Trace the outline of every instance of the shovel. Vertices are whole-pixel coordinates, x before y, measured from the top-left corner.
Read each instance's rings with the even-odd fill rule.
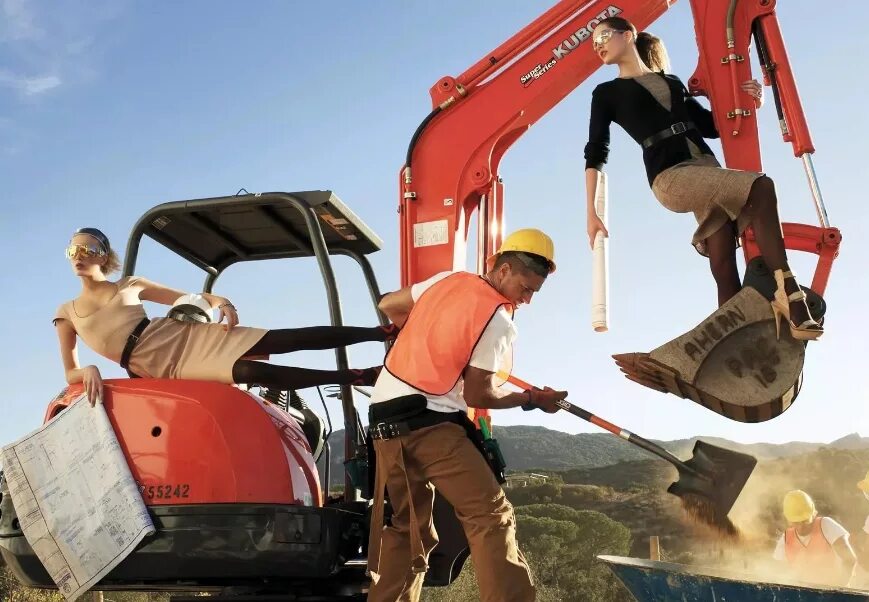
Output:
[[[719,447],[698,440],[695,444],[691,458],[684,462],[667,450],[637,435],[619,427],[565,400],[555,402],[558,407],[611,433],[618,436],[672,464],[678,470],[678,478],[666,491],[680,498],[686,510],[697,519],[732,534],[736,534],[736,530],[727,516],[758,461],[752,456]],[[506,381],[525,390],[535,388],[519,379],[511,376]],[[528,410],[535,409],[534,405],[527,405],[522,408]]]

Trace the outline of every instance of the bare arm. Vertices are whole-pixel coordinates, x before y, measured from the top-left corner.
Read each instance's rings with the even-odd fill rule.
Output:
[[[601,172],[597,169],[589,166],[585,171],[586,188],[587,196],[587,231],[589,238],[590,248],[594,248],[595,239],[598,232],[603,232],[604,236],[608,236],[608,232],[603,222],[597,215],[595,205],[595,201],[599,176]]]
[[[847,537],[842,537],[833,543],[833,548],[841,561],[846,572],[850,578],[857,562],[856,556]]]
[[[171,305],[181,297],[186,294],[186,292],[171,288],[144,278],[138,278],[137,281],[141,287],[141,291],[139,296],[141,300],[148,301],[165,305]],[[210,302],[211,295],[202,295]]]
[[[66,383],[71,384],[84,383],[85,392],[91,404],[102,401],[102,391],[103,387],[101,376],[97,367],[92,365],[80,368],[77,350],[77,334],[71,323],[65,319],[58,319],[55,324],[59,339],[60,350],[64,368]]]
[[[520,392],[509,392],[502,390],[495,386],[495,373],[468,365],[464,372],[464,398],[469,407],[485,409],[506,409],[518,407],[528,404],[550,413],[554,413],[560,409],[555,402],[566,398],[567,392],[553,390],[549,387]]]
[[[141,287],[139,298],[144,301],[149,301],[166,305],[172,305],[181,297],[188,293],[165,286],[143,278],[139,278],[138,283]],[[220,313],[217,322],[222,322],[225,316],[227,320],[226,328],[230,329],[238,324],[238,315],[236,309],[227,298],[207,293],[201,293],[202,297],[208,302],[213,309],[218,309]]]
[[[56,328],[59,340],[61,355],[65,373],[65,378],[68,384],[74,384],[82,382],[81,373],[77,351],[77,337],[76,332],[68,320],[60,319],[56,323]]]
[[[410,287],[406,287],[394,292],[388,293],[382,297],[378,305],[379,310],[393,323],[402,328],[409,317],[410,312],[414,305]]]
[[[494,383],[495,374],[469,365],[464,371],[464,397],[469,407],[485,409],[505,409],[518,407],[530,403],[529,394],[525,392],[507,392],[496,387]]]
[[[587,217],[589,221],[597,216],[595,206],[595,199],[597,191],[597,183],[601,172],[597,169],[590,167],[585,169],[585,179],[587,198]]]

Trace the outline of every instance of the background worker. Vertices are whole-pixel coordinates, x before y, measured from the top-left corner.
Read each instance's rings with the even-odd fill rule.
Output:
[[[554,404],[568,394],[548,388],[509,393],[496,388],[495,375],[510,359],[512,344],[517,332],[512,320],[513,309],[530,302],[555,267],[553,242],[542,231],[529,229],[514,232],[487,263],[487,272],[483,277],[465,272],[443,272],[422,283],[385,295],[379,307],[401,330],[372,394],[369,419],[376,457],[375,492],[368,565],[373,579],[368,602],[418,601],[429,554],[438,541],[432,518],[435,488],[453,506],[467,536],[482,602],[526,602],[536,599],[530,571],[517,547],[514,511],[480,450],[477,431],[466,415],[468,408],[507,409],[531,403],[551,413],[558,410]],[[383,490],[387,488],[394,513],[389,526],[383,528]]]
[[[800,490],[792,490],[785,495],[783,501],[783,512],[789,526],[778,542],[773,556],[777,560],[786,562],[794,579],[801,581],[841,587],[846,585],[850,582],[856,563],[856,557],[849,541],[849,532],[833,518],[818,516],[812,497]]]
[[[858,564],[855,570],[855,575],[852,586],[862,588],[869,588],[869,516],[867,516],[859,536],[855,537],[856,541],[852,543],[855,549]],[[857,483],[857,487],[865,498],[869,501],[869,471],[863,479]]]

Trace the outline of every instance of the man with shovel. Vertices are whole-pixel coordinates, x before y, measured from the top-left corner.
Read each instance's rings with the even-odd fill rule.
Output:
[[[445,272],[414,286],[385,295],[378,306],[391,321],[402,328],[374,388],[368,419],[376,457],[375,489],[368,560],[372,581],[368,602],[418,601],[429,555],[438,541],[432,518],[435,488],[452,505],[468,539],[481,597],[483,602],[531,602],[536,596],[530,573],[516,543],[514,512],[482,452],[474,426],[467,417],[468,408],[506,409],[531,404],[553,413],[567,394],[547,388],[511,393],[496,388],[496,374],[510,361],[516,329],[511,318],[516,307],[529,302],[555,268],[553,242],[540,230],[525,229],[509,235],[497,254],[488,260],[484,277],[464,272]],[[383,527],[384,488],[388,491],[393,513],[390,526]]]

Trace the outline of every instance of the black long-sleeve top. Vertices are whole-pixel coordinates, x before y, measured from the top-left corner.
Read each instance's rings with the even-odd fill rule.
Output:
[[[702,138],[718,138],[719,134],[715,126],[712,113],[691,96],[679,78],[669,74],[660,74],[668,84],[671,94],[671,111],[666,110],[644,86],[632,78],[619,78],[597,85],[592,94],[588,143],[585,147],[586,167],[601,170],[608,158],[610,138],[610,123],[616,122],[638,143],[678,122],[693,122],[697,128],[665,139],[643,150],[643,158],[650,186],[660,172],[693,157],[687,142],[688,138],[705,154],[714,154]]]

